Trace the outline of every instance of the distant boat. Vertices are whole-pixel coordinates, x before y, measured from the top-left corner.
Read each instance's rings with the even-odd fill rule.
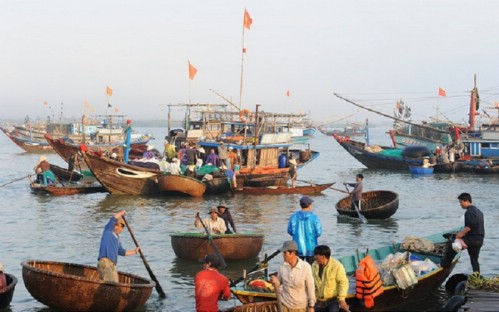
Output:
[[[324,134],[327,135],[331,135],[335,134],[340,136],[357,137],[366,137],[367,135],[367,131],[366,126],[363,126],[359,123],[353,122],[349,122],[341,129],[331,127],[327,125],[323,125],[319,126],[319,131]]]
[[[434,168],[432,167],[414,166],[409,166],[409,170],[411,174],[418,175],[424,175],[433,174],[434,170]]]
[[[235,188],[234,191],[237,194],[265,195],[271,195],[294,194],[298,194],[307,195],[318,194],[330,187],[335,183],[327,183],[325,184],[316,184],[297,186],[294,188],[287,186],[279,186],[257,187],[247,187]]]
[[[367,191],[362,193],[361,207],[360,212],[366,219],[386,219],[392,216],[397,211],[399,204],[399,195],[395,192],[384,190],[378,190],[376,191]],[[336,209],[339,214],[355,218],[358,218],[359,216],[356,210],[352,208],[352,196],[347,196],[338,201],[336,205]]]

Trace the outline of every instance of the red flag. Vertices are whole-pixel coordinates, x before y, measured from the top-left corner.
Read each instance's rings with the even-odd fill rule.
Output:
[[[190,81],[191,79],[192,81],[197,73],[197,69],[189,62],[191,61],[188,61],[188,65],[189,77]]]
[[[244,13],[243,24],[244,27],[249,30],[253,21],[250,16],[247,10],[245,9]]]
[[[113,90],[108,86],[106,86],[106,93],[108,96],[112,96]]]
[[[438,95],[444,97],[446,97],[446,92],[443,88],[439,87],[438,91]]]
[[[290,96],[290,92],[291,91],[287,90],[286,95],[287,96],[289,97]]]
[[[48,106],[48,102],[46,101],[44,101],[43,104],[44,106]]]
[[[243,53],[246,53],[246,49],[245,46],[242,50]]]

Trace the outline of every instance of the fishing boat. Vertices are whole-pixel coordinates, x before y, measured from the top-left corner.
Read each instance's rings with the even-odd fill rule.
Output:
[[[403,149],[399,149],[390,147],[375,145],[368,145],[362,142],[356,141],[348,137],[341,137],[334,134],[332,135],[338,143],[351,155],[366,167],[370,169],[408,170],[409,166],[422,166],[424,157],[430,156],[430,152],[426,146],[410,146]],[[422,149],[416,153],[412,153],[411,151],[417,149]]]
[[[360,212],[366,219],[385,219],[390,217],[397,211],[399,204],[399,197],[397,193],[385,190],[366,191],[362,193]],[[336,209],[339,214],[351,217],[358,218],[358,214],[356,210],[352,208],[352,198],[350,195],[339,200],[336,205]]]
[[[77,155],[77,158],[75,162],[75,167],[81,170],[89,170],[87,163],[83,160],[83,156],[79,152],[81,144],[71,143],[61,138],[53,138],[50,134],[46,134],[45,137],[46,141],[61,158],[68,163],[71,158]],[[105,143],[85,145],[90,151],[111,155],[115,151],[122,153],[123,142],[116,142],[112,143]],[[146,151],[148,139],[134,141],[130,144],[131,148],[130,153],[130,159],[138,158],[142,157],[143,153]]]
[[[72,171],[53,164],[50,164],[50,169],[58,179],[65,181],[74,182],[80,181],[83,177],[83,174],[74,170]]]
[[[84,194],[96,193],[103,192],[107,192],[106,188],[99,184],[91,183],[93,184],[75,184],[69,183],[65,184],[57,183],[56,185],[52,185],[44,186],[46,185],[36,183],[30,179],[30,188],[33,193],[46,194],[57,196],[67,195]]]
[[[433,174],[434,170],[434,168],[432,167],[414,166],[409,166],[409,171],[411,174],[418,175],[424,175]]]
[[[234,191],[237,194],[263,195],[271,195],[294,194],[298,194],[307,195],[318,194],[332,186],[334,182],[333,183],[319,184],[303,185],[294,187],[294,188],[286,186],[279,186],[257,187],[247,187],[235,188]]]
[[[355,279],[355,274],[359,261],[364,258],[367,254],[371,256],[376,263],[381,263],[387,256],[396,254],[398,252],[404,252],[408,250],[402,248],[402,243],[390,244],[374,249],[370,249],[366,252],[359,252],[356,254],[342,257],[338,259],[343,265],[349,280],[350,287],[347,294],[346,301],[352,311],[371,311],[404,310],[397,307],[410,305],[414,301],[422,300],[432,291],[437,289],[446,279],[451,273],[460,258],[461,253],[456,254],[450,266],[446,268],[438,266],[444,255],[445,249],[448,241],[444,234],[446,233],[438,233],[425,237],[425,238],[433,243],[434,247],[433,251],[426,251],[410,250],[411,259],[409,263],[413,269],[424,259],[432,264],[428,270],[417,270],[416,277],[418,282],[409,289],[404,290],[398,287],[396,283],[386,281],[383,285],[383,293],[374,298],[374,307],[368,309],[364,305],[363,301],[356,298]],[[244,304],[260,302],[267,302],[276,300],[275,292],[271,292],[257,291],[249,288],[246,282],[245,285],[231,287],[232,293]],[[452,229],[452,232],[457,232],[459,229]],[[249,311],[247,310],[237,310],[240,311]]]
[[[254,258],[260,253],[264,242],[264,235],[253,233],[238,233],[236,234],[217,234],[211,235],[211,238],[225,260],[240,260]],[[183,259],[198,260],[207,254],[215,251],[210,239],[206,234],[192,233],[176,233],[170,235],[172,247],[176,256]]]
[[[110,194],[122,194],[141,195],[158,194],[159,190],[157,181],[157,177],[162,173],[160,170],[140,167],[127,164],[112,159],[103,155],[100,155],[91,151],[81,151],[82,157],[95,177],[106,189]]]
[[[65,311],[130,311],[143,306],[150,296],[155,285],[153,281],[130,273],[118,272],[119,283],[100,281],[97,268],[91,266],[78,264],[50,261],[28,260],[21,263],[24,283],[28,291],[36,300],[53,309]]]
[[[167,174],[158,175],[157,179],[158,187],[160,192],[170,194],[179,194],[188,195],[194,197],[198,197],[203,196],[206,189],[206,185],[201,181],[195,178],[183,175],[171,174],[167,173]]]
[[[10,132],[5,128],[0,128],[10,140],[26,152],[31,153],[49,153],[54,151],[47,142],[35,140],[28,138],[17,136]]]
[[[13,275],[8,273],[4,273],[6,277],[7,283],[7,287],[3,288],[5,289],[0,290],[0,310],[8,307],[10,304],[12,300],[15,289],[15,287],[17,284],[17,278]]]

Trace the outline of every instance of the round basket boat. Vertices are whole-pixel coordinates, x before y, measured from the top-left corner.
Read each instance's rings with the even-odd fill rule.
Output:
[[[129,273],[118,272],[119,283],[101,281],[96,268],[84,265],[68,263],[48,261],[29,260],[21,263],[24,283],[28,291],[35,299],[53,309],[68,311],[118,311],[133,310],[145,304],[155,286],[155,282]]]
[[[225,260],[242,260],[257,257],[263,247],[264,238],[264,234],[244,233],[238,233],[236,234],[228,234],[212,235],[211,237]],[[184,259],[198,260],[207,254],[215,251],[215,250],[207,235],[196,233],[178,233],[170,235],[172,247],[177,257]]]
[[[7,287],[3,288],[5,289],[0,290],[0,309],[3,309],[9,306],[13,297],[14,292],[16,284],[17,284],[17,279],[14,275],[7,273],[5,273],[7,283]]]
[[[397,193],[385,190],[376,190],[362,193],[361,209],[360,212],[366,219],[385,219],[390,217],[397,211],[399,203],[399,197]],[[339,214],[348,216],[358,218],[358,214],[351,206],[352,200],[350,195],[338,201],[336,205],[336,209]]]

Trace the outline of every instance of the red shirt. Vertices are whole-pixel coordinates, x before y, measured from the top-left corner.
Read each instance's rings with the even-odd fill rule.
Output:
[[[218,301],[221,295],[224,300],[229,299],[231,294],[229,286],[229,279],[213,268],[209,268],[203,270],[196,274],[195,281],[195,289],[196,311],[199,312],[218,312]]]

